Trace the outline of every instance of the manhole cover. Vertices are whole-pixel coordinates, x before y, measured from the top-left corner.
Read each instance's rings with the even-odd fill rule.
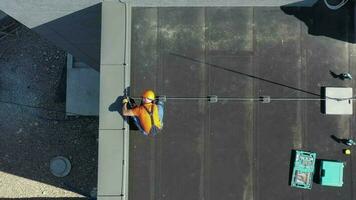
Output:
[[[53,175],[57,177],[62,177],[67,176],[70,172],[71,168],[71,164],[69,160],[66,158],[62,156],[58,156],[56,157],[51,159],[50,164],[50,170]]]

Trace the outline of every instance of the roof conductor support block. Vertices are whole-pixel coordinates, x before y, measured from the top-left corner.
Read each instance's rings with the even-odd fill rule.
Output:
[[[166,102],[167,101],[167,97],[165,95],[161,95],[157,97],[158,101],[162,102]]]
[[[271,100],[270,96],[261,96],[260,99],[261,102],[264,103],[270,103],[271,101]]]
[[[324,110],[325,114],[330,115],[352,115],[353,113],[353,99],[352,101],[353,95],[353,90],[352,88],[344,87],[326,87],[322,89],[324,89],[325,94],[324,99],[325,97],[325,108]]]

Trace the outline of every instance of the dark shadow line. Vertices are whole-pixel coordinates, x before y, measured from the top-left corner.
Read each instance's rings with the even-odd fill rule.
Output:
[[[121,195],[97,195],[97,197],[124,197],[124,194],[119,194]]]
[[[63,111],[59,110],[51,109],[43,107],[36,106],[24,104],[19,103],[15,102],[0,100],[0,103],[4,104],[17,105],[15,106],[25,107],[33,109],[37,109],[42,110],[53,112],[66,114],[70,114],[77,115],[81,116],[81,114],[70,112]]]
[[[83,62],[95,70],[100,73],[100,62],[101,26],[101,9],[102,3],[99,2],[80,9],[80,10],[68,14],[50,21],[31,28],[35,32],[60,48],[69,52],[75,57],[79,58]],[[82,37],[84,33],[86,37]],[[80,27],[75,25],[80,24]],[[92,23],[85,23],[89,21]]]
[[[322,174],[321,167],[321,161],[320,159],[316,159],[315,162],[315,166],[314,170],[315,169],[313,177],[313,182],[317,184],[320,184],[321,182],[321,172]]]
[[[330,75],[334,78],[340,78],[340,76],[331,70],[329,70]]]
[[[335,136],[336,135],[332,135],[330,136],[335,142],[340,143],[342,142],[342,139]]]
[[[21,200],[32,200],[30,199],[37,200],[42,200],[40,199],[47,200],[67,200],[65,199],[72,200],[85,200],[83,199],[89,200],[93,199],[93,200],[96,198],[80,197],[25,197],[21,198],[1,198],[1,200],[16,200],[14,199]]]
[[[355,27],[355,12],[354,8],[355,4],[355,1],[349,1],[343,6],[336,10],[332,10],[327,7],[323,0],[303,0],[301,1],[280,6],[280,9],[287,15],[293,16],[301,22],[305,24],[307,33],[311,35],[318,36],[323,36],[346,42],[351,43],[355,43],[356,39],[354,35]],[[329,2],[334,4],[342,0],[329,0]]]
[[[50,26],[48,26],[48,30],[49,30],[58,35],[60,39],[61,38],[64,41],[69,42],[67,43],[75,47],[76,46],[77,46],[76,44],[66,39],[66,37],[62,36],[64,35],[55,30]],[[88,58],[95,63],[100,65],[95,58],[94,58],[89,54],[85,51],[81,49],[78,48],[77,50]],[[97,69],[92,67],[94,70],[98,71]],[[94,42],[90,43],[93,44],[97,44]],[[88,64],[89,68],[90,67],[92,66]],[[87,44],[89,43],[85,43],[83,44]],[[34,28],[33,30],[35,30]],[[100,70],[99,71],[100,73]]]
[[[320,112],[324,114],[326,114],[326,87],[321,87],[320,89],[321,99],[322,99],[324,100],[320,100],[320,106],[321,104],[320,108]]]
[[[291,186],[291,183],[293,175],[293,168],[296,154],[296,150],[294,149],[292,149],[291,154],[290,161],[289,170],[289,174],[288,185]]]
[[[125,130],[125,128],[113,129],[107,129],[103,128],[105,129],[97,129],[100,131],[101,130],[108,131],[113,130],[117,130],[121,131]]]
[[[172,55],[186,59],[195,62],[213,67],[219,69],[234,73],[242,75],[259,80],[267,82],[273,84],[291,89],[305,93],[316,96],[320,97],[320,95],[315,93],[300,89],[301,88],[298,88],[286,85],[273,81],[269,80],[259,77],[241,72],[230,69],[213,64],[209,63],[196,59],[174,53],[169,53]]]
[[[86,194],[85,192],[80,190],[80,189],[73,186],[69,184],[65,183],[64,182],[65,189],[69,190],[70,191],[74,192],[81,195],[87,199],[92,199],[92,196],[91,198],[90,194]]]

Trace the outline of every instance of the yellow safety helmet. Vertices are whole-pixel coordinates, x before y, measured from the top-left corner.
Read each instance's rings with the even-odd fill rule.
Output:
[[[155,100],[155,93],[151,90],[147,90],[143,92],[142,97],[142,98],[146,98],[151,100]]]

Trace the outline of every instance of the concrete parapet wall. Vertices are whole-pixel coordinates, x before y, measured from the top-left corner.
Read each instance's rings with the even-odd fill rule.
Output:
[[[100,72],[100,91],[99,128],[99,147],[98,182],[98,200],[111,199],[117,199],[124,200],[128,199],[128,183],[129,129],[128,125],[120,114],[121,110],[121,103],[120,96],[124,96],[124,90],[129,86],[130,76],[129,47],[129,35],[130,7],[118,1],[104,1],[102,5],[101,61]]]

